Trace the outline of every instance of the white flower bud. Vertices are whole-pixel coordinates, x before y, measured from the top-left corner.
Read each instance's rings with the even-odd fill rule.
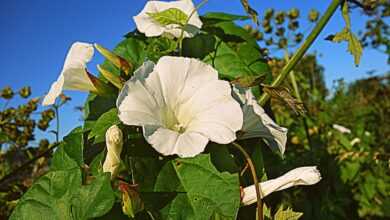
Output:
[[[350,134],[351,132],[351,130],[343,126],[337,124],[333,124],[333,128],[336,130],[337,130],[342,133]]]
[[[106,139],[107,153],[106,158],[103,164],[103,171],[105,172],[109,172],[111,173],[111,177],[113,178],[117,175],[121,160],[120,161],[120,156],[123,146],[123,134],[121,130],[119,129],[117,125],[113,125],[107,130],[106,135]]]
[[[289,188],[293,186],[300,185],[312,185],[317,183],[321,180],[321,176],[319,172],[315,166],[309,167],[301,167],[294,169],[279,177],[275,179],[273,179],[260,183],[261,193],[261,197],[263,198],[273,192],[278,191]],[[255,185],[253,185],[244,188],[244,193],[242,201],[242,205],[249,205],[254,203],[257,201]]]

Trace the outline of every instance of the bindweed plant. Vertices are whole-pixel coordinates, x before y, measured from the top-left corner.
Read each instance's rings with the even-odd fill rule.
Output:
[[[76,41],[70,48],[60,75],[43,100],[43,105],[53,105],[64,90],[77,90],[91,92],[85,104],[85,121],[82,127],[75,128],[59,145],[52,158],[49,172],[37,180],[18,202],[10,219],[85,219],[94,218],[107,219],[128,217],[138,219],[254,219],[257,214],[257,219],[297,219],[303,214],[281,206],[277,211],[271,210],[263,203],[263,198],[273,192],[300,185],[314,185],[322,179],[315,163],[296,168],[277,178],[268,179],[262,153],[263,147],[269,147],[275,155],[283,159],[287,140],[287,129],[277,124],[272,118],[268,108],[263,108],[272,94],[292,95],[278,87],[302,57],[342,2],[334,0],[295,54],[291,57],[286,57],[286,64],[274,80],[265,55],[257,42],[258,37],[235,22],[251,19],[258,23],[257,13],[245,0],[241,0],[248,16],[228,14],[221,12],[210,12],[200,16],[196,10],[208,1],[196,5],[190,0],[166,2],[148,1],[142,11],[134,17],[137,29],[129,33],[112,51],[100,45]],[[88,71],[88,63],[93,57],[95,49],[107,59],[97,67],[101,75],[97,76]],[[343,2],[343,14],[346,20],[347,37],[343,39],[356,46],[356,38],[352,36],[347,10],[347,2]],[[294,30],[299,11],[293,10],[287,14],[292,23],[289,28]],[[285,15],[277,14],[274,21],[282,25]],[[256,204],[256,208],[247,213],[243,210],[252,204]],[[310,16],[314,23],[317,19],[314,11]],[[349,50],[357,57],[360,50]]]

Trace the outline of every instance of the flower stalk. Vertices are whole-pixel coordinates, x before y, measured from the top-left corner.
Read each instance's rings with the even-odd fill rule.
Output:
[[[258,217],[257,219],[261,220],[265,219],[263,217],[263,204],[261,199],[262,197],[261,192],[260,185],[258,182],[258,180],[256,172],[255,167],[250,156],[241,145],[235,142],[232,142],[232,145],[238,149],[244,156],[250,169],[255,187],[256,192],[257,204],[257,211]]]
[[[314,41],[318,36],[330,19],[335,12],[341,1],[342,0],[332,0],[331,4],[329,6],[325,12],[311,32],[302,45],[293,56],[290,60],[284,67],[281,72],[272,83],[273,84],[270,85],[275,87],[280,85],[282,81],[286,78],[288,74],[296,65],[301,59],[312,44]],[[264,105],[268,100],[270,98],[270,94],[265,93],[260,97],[259,101],[260,105],[264,106]]]

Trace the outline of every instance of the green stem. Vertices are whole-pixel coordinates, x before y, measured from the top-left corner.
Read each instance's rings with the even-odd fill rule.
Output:
[[[302,45],[293,56],[289,62],[285,65],[281,72],[272,83],[271,86],[279,86],[284,79],[285,79],[287,75],[295,66],[303,56],[323,29],[328,22],[331,17],[335,12],[341,1],[342,0],[332,0],[331,4],[329,6],[312,31],[306,39],[304,43]],[[267,102],[270,97],[269,94],[265,93],[260,97],[259,102],[262,106]]]
[[[245,150],[242,146],[235,142],[232,142],[232,145],[241,151],[248,163],[252,176],[255,187],[257,200],[257,208],[258,220],[263,220],[263,204],[261,198],[261,191],[257,176],[254,164],[253,163],[250,156]]]
[[[294,90],[295,96],[296,97],[298,101],[302,102],[301,96],[300,95],[298,86],[296,81],[295,74],[293,70],[291,70],[289,74],[289,75],[291,82],[292,85]],[[287,64],[290,60],[289,54],[287,48],[285,48],[284,51],[284,57]]]
[[[55,110],[56,118],[56,142],[59,142],[59,134],[60,126],[59,111],[59,106],[55,105],[53,105]]]

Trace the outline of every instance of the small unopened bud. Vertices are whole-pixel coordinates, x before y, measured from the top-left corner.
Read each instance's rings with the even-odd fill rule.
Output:
[[[120,76],[117,75],[103,68],[99,65],[97,65],[97,68],[102,75],[110,82],[116,87],[121,90],[124,84],[124,83]]]
[[[115,178],[118,173],[121,161],[120,156],[123,146],[123,134],[121,130],[119,129],[117,125],[113,125],[107,130],[106,135],[106,139],[107,153],[106,158],[103,164],[103,171],[106,172],[110,172],[111,174],[111,178]]]
[[[117,55],[105,48],[100,45],[96,44],[94,44],[95,48],[108,60],[127,75],[131,75],[129,74],[131,73],[133,68],[132,64],[127,61],[123,58]]]
[[[273,179],[260,183],[261,195],[261,199],[273,192],[283,190],[294,186],[301,185],[312,185],[317,183],[321,180],[321,176],[319,172],[315,166],[310,167],[301,167],[294,169],[279,177],[275,179]],[[244,188],[244,193],[242,200],[242,205],[249,205],[254,203],[257,201],[255,185],[253,185]]]
[[[122,209],[123,213],[124,213],[131,218],[134,218],[137,213],[143,211],[144,207],[144,204],[140,197],[137,185],[131,185],[124,182],[120,182],[119,187],[119,189],[122,193]]]

